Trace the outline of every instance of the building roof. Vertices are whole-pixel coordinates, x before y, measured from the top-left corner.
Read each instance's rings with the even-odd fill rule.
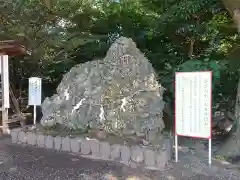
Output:
[[[5,54],[11,56],[28,55],[32,54],[21,44],[21,43],[14,40],[2,40],[4,41],[0,41],[0,54]]]

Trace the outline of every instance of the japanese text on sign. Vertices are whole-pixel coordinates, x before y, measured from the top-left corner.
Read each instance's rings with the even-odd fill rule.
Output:
[[[176,73],[175,88],[175,126],[176,126],[175,130],[177,135],[182,136],[187,136],[203,138],[211,138],[211,97],[212,93],[211,90],[212,76],[211,72],[186,72],[182,73]]]
[[[30,78],[29,79],[29,94],[28,105],[41,105],[41,100],[42,98],[41,99],[42,92],[41,92],[42,90],[41,86],[42,86],[41,78],[36,77],[32,77]]]

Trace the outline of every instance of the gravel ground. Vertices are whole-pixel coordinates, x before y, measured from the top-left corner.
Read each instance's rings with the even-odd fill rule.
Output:
[[[16,145],[12,145],[9,138],[5,138],[0,141],[0,180],[82,180],[80,179],[87,180],[188,180],[215,180],[219,179],[230,180],[237,180],[230,174],[223,176],[219,175],[219,177],[215,176],[205,175],[199,173],[197,174],[191,173],[191,168],[183,169],[179,165],[171,169],[163,172],[145,171],[138,169],[128,168],[130,167],[121,164],[104,161],[96,161],[87,159],[70,154],[67,153],[50,151],[31,147],[24,147]],[[184,173],[183,171],[187,171],[189,173]]]

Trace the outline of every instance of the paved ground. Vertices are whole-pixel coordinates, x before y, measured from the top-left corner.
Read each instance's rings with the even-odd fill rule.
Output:
[[[138,169],[133,169],[123,165],[109,162],[91,160],[83,158],[66,153],[57,152],[34,148],[17,146],[18,145],[11,145],[9,137],[2,140],[0,140],[0,180],[81,180],[79,179],[88,180],[182,180],[201,180],[218,180],[216,179],[233,180],[240,179],[229,174],[222,176],[219,173],[218,176],[208,175],[204,175],[200,173],[191,173],[192,169],[189,167],[179,165],[165,172],[145,171]]]

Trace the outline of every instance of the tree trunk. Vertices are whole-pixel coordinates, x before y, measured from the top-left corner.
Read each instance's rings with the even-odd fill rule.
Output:
[[[229,156],[233,157],[239,155],[240,153],[240,79],[239,77],[238,84],[236,98],[235,111],[236,123],[236,127],[235,131],[231,134],[227,141],[220,150],[219,153],[220,154],[224,156]]]
[[[240,74],[239,77],[237,91],[236,98],[235,111],[236,123],[236,127],[235,132],[232,133],[228,140],[223,146],[220,150],[219,153],[224,156],[230,156],[232,157],[240,155]],[[240,0],[223,0],[223,3],[225,7],[228,11],[230,15],[231,15],[238,30],[239,33],[240,31]]]
[[[229,13],[231,15],[238,30],[239,33],[240,31],[240,0],[223,0],[223,3],[225,7]]]
[[[240,79],[239,77],[238,83],[236,99],[235,112],[235,116],[237,121],[236,124],[237,128],[236,132],[240,133]],[[237,139],[240,139],[240,135],[239,138]]]

